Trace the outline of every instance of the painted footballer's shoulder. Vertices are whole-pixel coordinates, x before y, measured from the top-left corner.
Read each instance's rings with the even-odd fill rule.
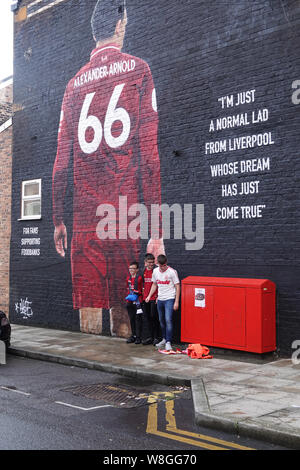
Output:
[[[122,51],[122,55],[125,60],[126,57],[126,60],[134,60],[136,64],[136,66],[142,69],[146,72],[149,71],[150,73],[150,67],[148,63],[143,59],[133,55],[123,52]]]

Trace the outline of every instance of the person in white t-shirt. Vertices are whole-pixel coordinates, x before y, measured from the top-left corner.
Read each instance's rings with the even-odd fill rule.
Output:
[[[157,307],[159,315],[159,319],[162,331],[163,338],[161,342],[156,345],[160,350],[164,348],[168,351],[172,349],[171,343],[173,330],[173,324],[172,320],[173,314],[173,310],[178,310],[179,306],[180,287],[180,283],[177,272],[176,270],[167,265],[167,259],[165,255],[159,255],[157,259],[158,267],[153,270],[152,280],[153,282],[149,295],[145,300],[145,302],[149,302],[156,289],[158,289],[158,294]]]

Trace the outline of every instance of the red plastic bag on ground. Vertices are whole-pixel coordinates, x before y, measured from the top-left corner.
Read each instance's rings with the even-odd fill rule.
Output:
[[[187,350],[187,355],[193,359],[197,358],[198,359],[210,359],[214,356],[209,355],[209,349],[205,346],[200,345],[202,344],[189,344]]]

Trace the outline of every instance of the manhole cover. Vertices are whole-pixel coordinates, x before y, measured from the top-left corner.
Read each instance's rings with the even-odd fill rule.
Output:
[[[129,408],[141,406],[146,405],[151,394],[146,392],[144,393],[138,390],[126,389],[115,385],[107,384],[91,384],[89,385],[84,385],[74,386],[63,389],[63,391],[70,392],[77,396],[82,396],[89,399],[100,400],[113,405],[117,407],[125,408]]]

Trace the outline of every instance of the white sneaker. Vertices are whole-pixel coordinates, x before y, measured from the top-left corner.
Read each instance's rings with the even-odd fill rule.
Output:
[[[156,345],[157,348],[160,349],[164,348],[166,343],[165,339],[162,340],[162,341],[157,344]]]
[[[170,342],[166,342],[165,350],[170,351],[172,350],[172,347]]]

